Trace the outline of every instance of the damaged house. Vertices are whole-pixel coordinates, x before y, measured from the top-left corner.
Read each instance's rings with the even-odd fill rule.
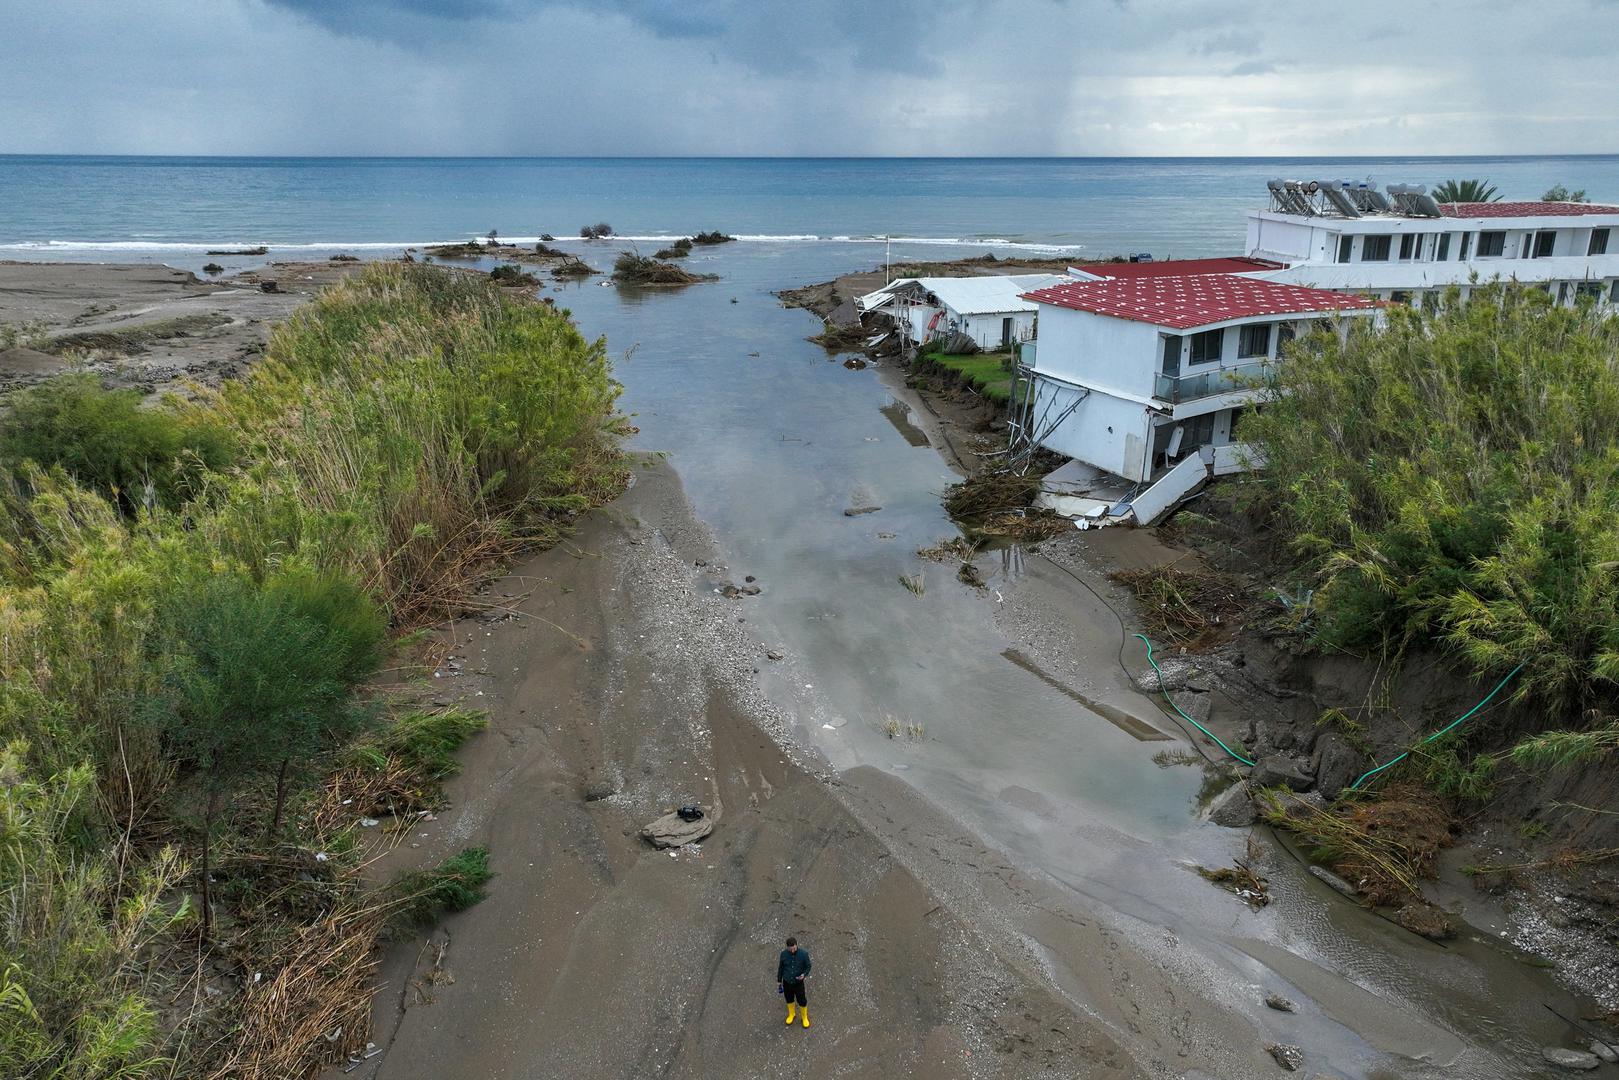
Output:
[[[1038,306],[1039,341],[1021,346],[1019,390],[1011,419],[1013,454],[1039,446],[1074,460],[1046,478],[1047,506],[1102,524],[1127,517],[1149,525],[1213,476],[1240,471],[1254,465],[1239,438],[1241,416],[1261,392],[1255,384],[1288,341],[1323,320],[1374,317],[1382,302],[1350,294],[1279,284],[1229,272],[1067,281],[1029,292],[1025,298]]]
[[[1024,294],[1069,280],[1061,274],[1029,274],[999,276],[902,278],[855,301],[861,313],[886,317],[900,334],[905,348],[919,348],[936,341],[945,344],[948,352],[1000,351],[1034,338],[1037,305]]]

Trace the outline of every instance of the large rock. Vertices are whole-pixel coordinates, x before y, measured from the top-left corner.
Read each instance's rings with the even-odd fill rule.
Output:
[[[1273,755],[1258,760],[1248,778],[1250,786],[1257,789],[1284,787],[1294,791],[1304,791],[1312,786],[1315,780],[1307,762],[1278,755]]]
[[[1444,910],[1432,904],[1418,901],[1409,901],[1399,909],[1395,917],[1399,925],[1419,935],[1436,941],[1454,937],[1456,932],[1453,920]]]
[[[1366,771],[1368,764],[1364,755],[1349,745],[1344,736],[1338,732],[1328,732],[1319,739],[1314,753],[1313,762],[1317,788],[1328,800],[1336,798],[1341,791]]]
[[[1596,1055],[1585,1051],[1573,1050],[1560,1047],[1545,1047],[1542,1052],[1543,1058],[1549,1063],[1573,1070],[1592,1070],[1599,1066],[1600,1060]]]
[[[701,840],[709,835],[714,827],[714,815],[706,810],[703,817],[694,821],[685,821],[675,812],[668,813],[641,828],[641,837],[659,848],[674,848]]]
[[[1214,799],[1209,808],[1208,820],[1217,825],[1230,828],[1243,828],[1253,825],[1258,819],[1258,812],[1250,796],[1247,785],[1239,780]]]

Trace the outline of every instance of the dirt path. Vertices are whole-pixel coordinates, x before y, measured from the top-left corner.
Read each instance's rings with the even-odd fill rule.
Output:
[[[713,558],[669,469],[641,469],[634,490],[587,522],[575,541],[532,559],[493,589],[488,600],[514,608],[454,629],[465,671],[453,695],[491,709],[491,729],[471,744],[451,793],[454,807],[384,862],[385,872],[432,862],[470,843],[488,844],[498,876],[488,900],[388,958],[373,1038],[385,1051],[351,1076],[431,1077],[1078,1076],[1119,1079],[1144,1076],[1097,1021],[1078,1012],[1040,977],[1014,937],[962,904],[984,906],[979,874],[1004,885],[1012,870],[897,784],[866,769],[833,782],[767,733],[782,734],[752,686],[752,666],[771,662],[747,639],[746,602],[691,588],[695,562]],[[784,1027],[772,976],[780,941],[797,934],[815,956],[810,1031]],[[697,848],[656,852],[637,837],[638,826],[688,797],[719,807],[716,832]],[[942,896],[906,865],[924,859],[928,873],[955,880]],[[880,818],[898,845],[885,845],[865,822]]]

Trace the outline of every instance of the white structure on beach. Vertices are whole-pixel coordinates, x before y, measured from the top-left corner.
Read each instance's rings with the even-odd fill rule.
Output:
[[[1022,294],[1067,280],[1063,275],[1049,274],[995,276],[902,278],[855,301],[860,312],[880,312],[889,316],[909,342],[918,346],[959,333],[971,338],[978,350],[998,351],[1034,337],[1036,306]]]
[[[1363,293],[1394,301],[1412,302],[1455,285],[1466,295],[1474,281],[1513,280],[1546,288],[1558,303],[1571,304],[1582,297],[1619,305],[1619,206],[1568,202],[1529,201],[1439,204],[1419,186],[1392,184],[1381,192],[1370,182],[1273,180],[1269,209],[1248,212],[1246,251],[1250,256],[1288,264],[1262,277],[1275,282]]]
[[[1376,316],[1382,302],[1364,297],[1259,280],[1239,273],[1207,273],[1065,282],[1029,292],[1026,298],[1039,307],[1039,340],[1022,348],[1021,391],[1012,419],[1013,448],[1040,446],[1075,460],[1047,479],[1077,497],[1061,509],[1101,518],[1131,509],[1139,522],[1148,524],[1211,476],[1244,470],[1252,465],[1236,434],[1241,415],[1259,392],[1251,384],[1277,356],[1280,347],[1320,319]]]

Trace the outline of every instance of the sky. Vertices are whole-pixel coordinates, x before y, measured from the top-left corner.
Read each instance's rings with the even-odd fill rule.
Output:
[[[861,155],[894,156],[1503,154],[1619,152],[1619,99],[1610,81],[1619,64],[1619,0],[1433,0],[1427,4],[1160,0],[0,0],[0,153],[535,155]]]

